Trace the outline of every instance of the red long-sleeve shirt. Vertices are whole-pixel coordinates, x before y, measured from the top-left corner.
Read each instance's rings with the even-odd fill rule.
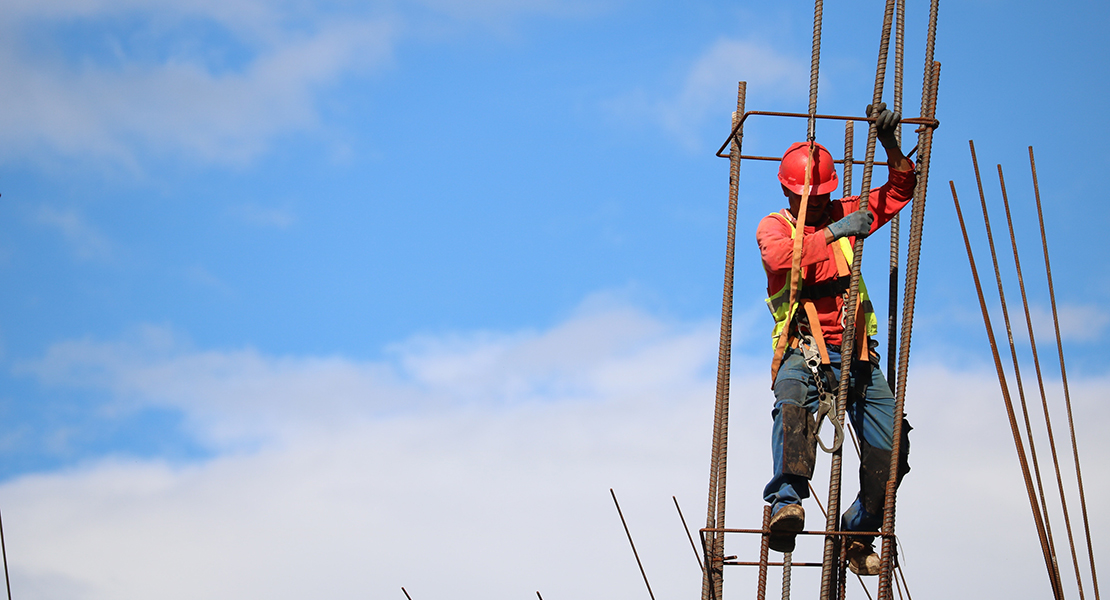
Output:
[[[804,274],[803,286],[810,286],[838,278],[838,272],[831,248],[825,242],[824,228],[860,207],[858,195],[829,202],[825,222],[812,226],[805,226],[801,262]],[[764,268],[768,278],[768,298],[789,283],[793,249],[790,226],[778,216],[768,215],[759,222],[756,234]],[[888,182],[880,188],[872,189],[869,195],[868,209],[876,216],[869,232],[873,233],[886,223],[911,200],[916,183],[915,169],[905,171],[889,170]],[[843,329],[843,296],[835,295],[814,300],[826,343],[840,345]],[[779,212],[792,223],[796,221],[787,208]],[[854,244],[854,236],[848,239]]]

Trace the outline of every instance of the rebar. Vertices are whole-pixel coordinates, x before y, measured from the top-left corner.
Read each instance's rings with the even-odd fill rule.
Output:
[[[411,597],[405,589],[404,587],[401,587],[401,589],[404,594],[408,600],[412,600]]]
[[[889,386],[893,389],[896,385],[897,353],[893,352],[898,334],[898,292],[897,288],[899,267],[900,233],[900,213],[894,215],[889,223],[890,247],[890,255],[888,277],[888,331],[886,351],[887,355],[887,366],[885,371]],[[902,113],[903,87],[905,11],[905,0],[897,0],[895,38],[895,71],[893,91],[893,111]],[[900,148],[902,139],[901,127],[895,127],[895,136]]]
[[[782,566],[783,571],[782,578],[782,600],[790,600],[791,582],[791,574],[792,552],[786,552],[783,557]]]
[[[694,554],[699,566],[699,570],[702,570],[704,577],[704,567],[691,534],[676,497],[672,496],[675,505],[684,529],[688,537]]]
[[[889,600],[891,596],[890,572],[892,567],[894,547],[890,542],[895,531],[898,476],[900,469],[902,436],[905,412],[904,408],[915,310],[916,293],[930,168],[933,128],[923,128],[919,130],[918,146],[919,150],[917,167],[918,176],[911,213],[907,250],[898,369],[895,378],[895,399],[891,459],[884,503],[883,531],[892,537],[883,539],[881,556],[882,566],[880,570],[877,594],[880,600]],[[930,64],[929,77],[922,77],[929,83],[921,102],[923,112],[935,118],[938,99],[941,64],[935,61]],[[932,1],[930,36],[935,36],[936,0]],[[931,58],[932,44],[927,44],[927,55]]]
[[[1022,271],[1016,238],[1002,167],[997,165],[998,173],[1019,286],[1042,405],[1042,409],[1058,490],[1080,600],[1085,597],[1075,544],[1054,435],[1032,322],[1031,314]],[[1057,571],[1057,577],[1060,578],[1058,560],[1051,528],[1045,494],[1039,468],[1039,461],[1036,454],[1028,415],[1026,415],[1027,434],[1030,440],[1031,456],[1034,466],[1038,491],[1045,516],[1046,531]],[[1021,397],[1023,413],[1026,411],[1024,393],[1021,389],[1021,375],[1016,375]],[[1018,374],[1017,354],[1011,343],[1016,374]]]
[[[990,319],[964,220],[953,181],[950,181],[950,188],[964,240],[989,342],[999,381],[1006,410],[1024,478],[1035,523],[1040,540],[1054,595],[1057,600],[1063,600],[1053,575],[1052,562],[1049,557],[1044,528],[1037,506],[1024,448],[1018,425]]]
[[[818,91],[819,71],[823,6],[823,0],[815,0],[813,29],[811,53],[811,65],[809,99],[809,118],[807,124],[807,141],[812,142],[816,140],[815,128]]]
[[[639,557],[627,524],[625,520],[615,493],[611,487],[610,492],[629,541],[637,563],[650,596],[652,600],[655,600],[645,571]]]
[[[837,405],[837,418],[843,423],[846,410],[850,376],[854,357],[860,275],[863,254],[864,240],[862,236],[856,238],[853,249],[853,261],[848,294],[844,304],[845,326],[841,341],[841,360],[840,383]],[[881,100],[884,85],[891,30],[893,23],[895,0],[887,0],[879,48],[872,102],[872,106],[877,108]],[[839,516],[842,453],[842,447],[832,454],[826,530],[836,530]],[[836,568],[834,564],[841,540],[832,536],[826,536],[824,546],[820,600],[829,600],[834,591]],[[869,128],[859,204],[860,210],[867,210],[878,129],[872,124]]]
[[[1091,538],[1080,465],[1079,455],[1066,372],[1063,349],[1049,256],[1047,239],[1033,149],[1031,145],[1028,149],[1043,249],[1049,291],[1059,358],[1060,368],[1072,447],[1085,534],[1091,570],[1092,582],[1096,600],[1099,600],[1099,590],[1097,580],[1097,573]]]
[[[761,537],[760,555],[757,585],[757,600],[765,600],[766,592],[768,563],[769,545],[769,536],[765,532]],[[771,516],[771,507],[767,505],[763,507],[763,516],[762,527],[764,531],[768,530]]]
[[[707,522],[707,527],[723,526],[725,515],[728,419],[731,350],[735,246],[735,236],[742,133],[734,137],[730,163],[729,201],[726,252],[720,331],[713,440],[711,462]],[[723,569],[717,568],[717,557],[723,557],[724,535],[713,535],[710,553],[714,559],[705,563],[702,594],[703,600],[720,598],[723,584]],[[746,89],[746,82],[738,82],[737,110],[733,117],[736,122],[744,112]]]
[[[3,527],[2,516],[0,516],[0,552],[2,552],[3,564],[8,600],[11,600],[11,590],[10,581],[7,558],[6,557],[6,545],[4,537],[4,531]]]
[[[849,120],[845,122],[844,158],[842,162],[843,168],[842,197],[848,197],[852,195],[852,180],[854,144],[854,121]]]

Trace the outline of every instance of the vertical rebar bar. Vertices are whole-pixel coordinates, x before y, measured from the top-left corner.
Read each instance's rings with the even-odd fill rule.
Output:
[[[849,120],[845,122],[845,131],[844,152],[842,193],[843,197],[848,197],[852,195],[852,181],[854,142],[854,121]]]
[[[917,184],[915,189],[907,247],[906,265],[898,369],[896,378],[891,460],[885,492],[883,524],[882,528],[884,535],[881,554],[882,566],[880,570],[877,594],[880,600],[890,600],[892,595],[891,574],[894,553],[893,536],[895,531],[898,476],[900,470],[902,438],[905,412],[904,408],[915,308],[916,294],[930,167],[932,141],[934,130],[929,127],[920,127],[918,141]],[[929,85],[922,99],[922,115],[935,120],[938,100],[941,63],[933,61],[929,76],[924,78]],[[936,0],[932,1],[930,37],[935,37]],[[931,56],[931,43],[927,52]]]
[[[733,301],[736,217],[737,211],[741,147],[743,132],[741,127],[731,141],[729,200],[725,268],[719,348],[713,440],[711,460],[707,523],[707,529],[724,527],[726,491],[727,445]],[[711,535],[710,551],[711,559],[704,566],[702,597],[706,600],[720,598],[723,585],[723,555],[724,533],[716,532]],[[738,121],[744,113],[746,90],[746,82],[738,82],[737,112],[733,114],[732,128],[736,127]]]
[[[815,0],[813,32],[812,38],[809,106],[809,117],[807,125],[807,141],[811,142],[815,141],[815,116],[817,109],[818,87],[823,9],[823,0]]]
[[[898,288],[900,237],[900,214],[895,214],[889,223],[890,243],[890,254],[888,278],[888,334],[886,350],[887,354],[887,366],[885,372],[889,385],[893,390],[896,386],[896,376],[897,354],[895,350],[898,331]],[[893,110],[898,113],[902,112],[904,55],[905,0],[897,0],[897,13],[895,35],[895,70],[893,100]],[[901,126],[895,128],[895,135],[900,148],[902,139]]]
[[[766,592],[768,564],[769,546],[769,536],[765,534],[761,536],[760,557],[757,584],[757,600],[765,600]],[[771,514],[771,507],[765,504],[763,511],[762,530],[767,531],[769,527]]]
[[[1048,553],[1043,524],[1037,507],[1023,443],[1018,426],[1006,379],[986,304],[964,220],[953,181],[950,181],[950,187],[962,232],[988,338],[1006,410],[1028,494],[1030,503],[1041,544],[1054,596],[1058,600],[1062,600],[1059,589],[1053,577],[1052,563]]]
[[[846,410],[849,381],[855,350],[855,338],[860,276],[863,252],[863,236],[856,238],[853,249],[853,261],[848,294],[845,304],[845,326],[841,342],[841,362],[840,385],[837,403],[837,418],[843,422]],[[872,107],[877,107],[882,98],[894,11],[895,0],[887,0],[879,48],[872,102]],[[838,529],[840,498],[842,447],[834,452],[831,460],[826,531],[834,531]],[[829,534],[825,539],[823,555],[820,600],[829,600],[835,589],[836,565],[840,540]],[[860,210],[867,210],[877,135],[877,128],[873,124],[869,128],[860,199]]]
[[[1090,564],[1095,599],[1099,600],[1096,565],[1092,545],[1078,450],[1069,391],[1067,380],[1062,341],[1060,333],[1058,314],[1051,271],[1047,240],[1034,156],[1033,147],[1028,148],[1038,216],[1049,291],[1054,323],[1065,402],[1071,440],[1085,534]]]
[[[786,552],[783,557],[782,592],[781,596],[782,600],[790,600],[791,586],[791,581],[792,575],[791,571],[792,563],[792,552]]]

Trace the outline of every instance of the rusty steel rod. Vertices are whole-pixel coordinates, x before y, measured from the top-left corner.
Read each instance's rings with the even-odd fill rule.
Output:
[[[736,216],[737,212],[741,145],[742,135],[735,137],[730,165],[729,199],[725,264],[720,331],[713,439],[707,517],[707,527],[723,526],[725,516],[728,419],[728,412],[732,335]],[[702,596],[703,600],[720,598],[723,585],[723,570],[716,569],[717,557],[723,556],[724,537],[715,535],[711,547],[712,560],[707,560],[704,567]],[[745,104],[746,83],[741,81],[738,85],[736,120],[743,113]]]
[[[892,537],[883,539],[881,556],[882,566],[880,570],[877,595],[882,600],[890,600],[892,588],[890,577],[893,565],[894,546],[890,543],[895,530],[898,475],[900,470],[901,448],[905,418],[905,401],[915,308],[918,275],[931,160],[933,129],[921,129],[919,133],[918,181],[915,190],[908,238],[900,342],[894,392],[895,399],[891,459],[885,493],[883,522],[882,529]],[[924,113],[935,117],[937,108],[941,63],[934,61],[928,64],[928,76],[923,78],[928,85],[922,96],[922,109]],[[931,41],[935,36],[935,21],[937,0],[933,0],[930,25],[930,42],[927,46],[927,57],[931,58],[932,46]]]
[[[1043,524],[1040,517],[1031,480],[1025,452],[997,345],[970,243],[969,238],[953,180],[949,183],[962,232],[989,342],[1007,414],[1026,486],[1035,523],[1041,543],[1053,593],[1056,600],[1063,600],[1053,575],[1052,562],[1048,554]]]
[[[1049,256],[1047,239],[1033,149],[1030,145],[1028,149],[1043,251],[1054,324],[1066,409],[1072,446],[1073,455],[1088,553],[1095,599],[1099,600],[1096,564],[1094,558],[1080,465],[1078,448],[1066,372],[1064,356]]]
[[[1023,380],[1018,359],[1000,270],[993,238],[993,233],[987,211],[987,206],[981,180],[974,146],[972,141],[971,151],[976,180],[981,201],[988,242],[996,278],[1001,308],[1012,360],[1022,418],[1025,424],[1027,441],[1030,453],[1030,462],[1033,468],[1033,479],[1036,485],[1049,553],[1052,559],[1054,577],[1062,592],[1062,585],[1049,515],[1039,465],[1039,461],[1024,392]],[[1006,192],[1000,164],[998,168],[1004,202],[1006,199]]]
[[[782,600],[790,600],[792,572],[792,551],[784,553],[782,564],[782,575],[781,596]]]
[[[1008,312],[1008,307],[1005,296],[990,222],[973,141],[969,141],[971,156],[982,207],[984,224],[993,265],[996,276],[1000,303],[1009,342],[1014,359],[1015,379],[1019,394],[1019,400],[1029,437],[1028,442],[1034,474],[1039,476],[1039,468],[1026,405],[1024,397],[1023,386],[1018,365]],[[1043,529],[1041,542],[1047,557],[1051,559],[1050,575],[1061,596],[1063,592],[1055,551],[1053,545],[1053,539],[1042,486],[1038,480],[1034,478],[1040,492],[1040,517],[1043,524]],[[1035,511],[1039,510],[1033,498],[1033,491],[1030,487],[1030,499]]]
[[[0,552],[2,552],[3,564],[8,600],[11,600],[11,590],[8,564],[6,554],[6,543],[4,537],[4,531],[3,527],[2,516],[0,516]]]
[[[643,567],[625,519],[614,491],[611,487],[610,491],[623,526],[625,530],[633,552],[651,599],[655,600],[645,571]]]
[[[855,238],[849,288],[844,306],[845,325],[841,341],[841,366],[836,418],[843,422],[846,411],[850,377],[854,359],[857,327],[860,275],[865,240],[861,236]],[[894,16],[895,0],[887,0],[884,15],[871,105],[876,109],[881,101],[884,86],[891,31]],[[826,536],[824,545],[820,600],[834,600],[835,591],[838,587],[835,581],[838,569],[840,539],[832,536]],[[840,513],[842,447],[831,456],[829,493],[827,498],[828,506],[828,515],[826,519],[826,530],[837,530]],[[877,138],[877,129],[872,122],[868,129],[867,142],[859,203],[860,210],[867,210]]]
[[[698,553],[696,545],[692,539],[692,535],[686,522],[676,497],[672,496],[675,505],[684,529],[687,535],[689,540],[700,570],[704,573],[704,567],[701,561],[701,558]]]
[[[767,577],[769,548],[769,534],[761,535],[760,558],[757,564],[759,568],[757,582],[757,600],[765,600],[766,593]],[[762,513],[762,526],[765,530],[769,530],[769,525],[771,514],[771,505],[764,505]]]
[[[838,163],[843,165],[842,197],[848,197],[852,195],[852,179],[854,159],[854,121],[850,120],[845,122],[844,155],[845,158],[841,161],[834,161],[834,165]]]
[[[802,118],[812,118],[822,120],[859,121],[873,123],[878,117],[859,116],[829,115],[774,111],[750,111],[742,113],[739,123],[734,123],[732,131],[714,155],[720,158],[729,158],[730,154],[724,154],[725,150],[737,135],[740,128],[749,116],[768,116]],[[940,122],[936,119],[923,117],[902,119],[902,124],[911,125],[918,125],[924,128],[936,128],[940,126]]]
[[[836,530],[832,531],[824,530],[803,530],[795,533],[799,535],[830,536],[859,536],[888,537],[888,535],[879,531],[856,531]],[[700,530],[701,533],[732,533],[755,534],[769,535],[771,533],[769,529],[727,528],[707,529]]]
[[[1022,271],[1014,227],[1002,168],[1000,164],[997,167],[1016,270],[1035,369],[1042,405],[1042,409],[1067,536],[1080,600],[1084,600],[1085,596],[1075,544],[1055,439],[1036,343],[1031,314]],[[1041,497],[1042,509],[1045,513],[1046,530],[1054,558],[1058,561],[1051,528],[1049,524],[1048,510],[1036,454],[1032,453],[1032,457],[1037,477],[1038,490]],[[1030,439],[1030,448],[1033,453],[1032,431],[1030,427],[1027,434]],[[1015,372],[1017,372],[1017,358],[1014,350]],[[1058,563],[1056,576],[1060,577]],[[1026,415],[1027,427],[1029,419]],[[1022,397],[1024,411],[1024,397]],[[1020,376],[1018,380],[1020,387]]]
[[[760,566],[763,564],[758,561],[729,561],[724,563],[727,566]],[[791,561],[789,564],[793,567],[820,567],[822,563],[816,562],[811,562],[797,563]],[[782,567],[787,563],[781,562],[768,562],[765,564],[769,567]]]
[[[896,385],[897,353],[892,351],[895,347],[898,331],[898,292],[897,288],[899,268],[900,234],[900,213],[896,213],[889,222],[890,248],[890,256],[888,274],[888,331],[886,351],[887,355],[887,366],[885,372],[889,385],[893,390]],[[905,0],[897,0],[896,12],[894,77],[893,96],[893,111],[902,113],[904,56]],[[901,126],[895,128],[895,135],[900,148],[902,140]]]

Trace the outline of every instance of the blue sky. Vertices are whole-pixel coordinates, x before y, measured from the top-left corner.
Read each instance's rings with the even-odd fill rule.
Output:
[[[804,111],[807,101],[811,3],[512,0],[353,2],[12,0],[0,18],[0,273],[8,293],[0,294],[0,498],[11,533],[13,587],[32,598],[300,596],[326,575],[331,597],[391,597],[402,584],[429,597],[513,597],[549,589],[570,596],[641,593],[607,503],[608,486],[646,506],[639,529],[658,554],[661,588],[689,594],[699,585],[683,537],[667,538],[672,493],[699,515],[711,413],[727,201],[727,162],[712,155],[726,135],[738,80],[748,80],[748,109]],[[1073,385],[1086,456],[1098,456],[1107,373],[1098,344],[1110,324],[1110,295],[1100,227],[1110,211],[1092,190],[1109,165],[1096,143],[1110,134],[1104,38],[1110,9],[1095,2],[974,2],[942,4],[937,56],[943,65],[911,375],[916,487],[907,488],[900,526],[921,533],[922,575],[952,559],[929,519],[961,519],[969,500],[929,496],[930,482],[964,481],[1015,521],[1012,564],[1031,564],[1029,579],[1011,580],[1016,597],[1044,595],[1020,484],[947,184],[954,179],[973,226],[981,274],[990,270],[966,141],[975,138],[1000,248],[1007,248],[994,164],[1004,164],[1044,361],[1054,361],[1025,149],[1035,146]],[[733,436],[755,458],[730,481],[740,526],[755,517],[765,472],[767,332],[763,278],[752,236],[757,219],[783,205],[772,165],[743,165],[738,241]],[[857,115],[870,100],[882,7],[846,1],[826,6],[819,111]],[[905,114],[918,114],[926,5],[908,5]],[[395,555],[430,550],[409,540],[409,534],[438,535],[445,552],[466,555],[456,566],[416,571]],[[748,129],[746,151],[778,155],[805,127],[763,122]],[[865,273],[874,296],[885,296],[886,236],[879,234],[867,245]],[[522,543],[543,558],[538,565],[505,550],[523,522],[543,530]],[[1107,469],[1088,461],[1089,497],[1110,492]],[[843,130],[822,124],[818,139],[838,148]],[[296,515],[309,515],[290,537],[274,531]],[[1016,306],[1017,287],[1007,270],[1007,295]],[[306,551],[320,562],[294,568]]]

